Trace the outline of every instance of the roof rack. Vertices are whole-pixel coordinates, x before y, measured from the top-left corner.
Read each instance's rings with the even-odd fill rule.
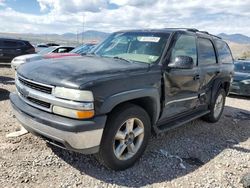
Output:
[[[208,33],[210,32],[205,31],[201,31],[195,28],[164,28],[166,29],[170,29],[183,30],[197,33],[197,32],[209,35],[217,38],[222,39],[221,37]]]

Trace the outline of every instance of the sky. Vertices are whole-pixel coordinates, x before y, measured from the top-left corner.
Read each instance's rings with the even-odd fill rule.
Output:
[[[240,33],[250,36],[250,0],[205,0],[115,0],[0,0],[0,32],[23,33],[54,33],[61,34],[70,32],[74,33],[82,31],[84,22],[84,30],[95,30],[109,32],[126,29],[156,28],[181,27],[195,28],[207,31],[214,34],[223,33],[233,34],[234,33]]]

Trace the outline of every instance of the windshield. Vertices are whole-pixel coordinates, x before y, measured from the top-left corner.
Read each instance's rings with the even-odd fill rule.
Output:
[[[235,72],[237,72],[250,73],[250,63],[236,63],[235,66]]]
[[[148,64],[156,62],[160,58],[169,37],[169,33],[164,33],[142,32],[125,32],[123,33],[116,33],[107,38],[106,40],[95,49],[93,53],[99,56],[104,57],[119,58],[124,59],[129,61],[133,61],[145,63],[149,63]]]
[[[56,49],[58,47],[51,47],[44,49],[38,52],[38,54],[43,55],[50,53]]]

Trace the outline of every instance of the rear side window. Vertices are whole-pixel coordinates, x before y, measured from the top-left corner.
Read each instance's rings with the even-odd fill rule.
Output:
[[[231,52],[228,46],[224,41],[216,40],[215,39],[215,43],[218,53],[218,57],[219,63],[227,64],[231,64],[233,63],[233,59],[231,55]]]
[[[6,47],[16,47],[17,46],[17,42],[11,41],[3,41],[3,46]]]
[[[196,41],[196,37],[189,35],[180,35],[175,44],[171,54],[171,61],[169,62],[174,62],[176,57],[179,56],[188,56],[193,58],[193,61],[196,65],[197,60],[197,56]]]
[[[21,42],[17,42],[17,46],[20,47],[25,46],[25,43],[20,41]]]
[[[208,65],[215,64],[216,62],[216,57],[214,49],[212,42],[208,39],[200,38],[198,38],[198,59],[199,65]]]

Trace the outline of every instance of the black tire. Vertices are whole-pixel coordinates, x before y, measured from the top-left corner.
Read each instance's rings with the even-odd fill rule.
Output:
[[[107,167],[114,170],[123,170],[128,168],[132,166],[141,156],[146,148],[149,139],[151,134],[151,125],[149,116],[146,111],[142,108],[136,105],[132,104],[126,104],[117,108],[109,115],[104,131],[101,143],[99,152],[97,155],[97,159],[103,164]],[[121,160],[116,156],[115,152],[116,142],[115,137],[118,131],[121,130],[121,127],[124,126],[126,127],[125,121],[132,119],[130,118],[138,120],[143,123],[144,127],[144,131],[142,140],[140,136],[140,147],[137,147],[137,152],[134,152],[131,158],[125,160]],[[134,123],[132,127],[135,127]],[[124,151],[130,151],[125,149]],[[133,138],[136,140],[136,137]],[[119,143],[118,145],[120,145],[120,141]]]
[[[224,89],[220,88],[222,89],[219,89],[215,96],[213,102],[212,100],[210,106],[210,110],[211,110],[209,114],[205,115],[202,119],[208,122],[213,123],[217,122],[220,118],[223,112],[225,104],[226,97],[226,93]],[[219,114],[217,113],[216,115],[216,102],[218,98],[221,94],[223,100],[222,103],[222,108]]]

